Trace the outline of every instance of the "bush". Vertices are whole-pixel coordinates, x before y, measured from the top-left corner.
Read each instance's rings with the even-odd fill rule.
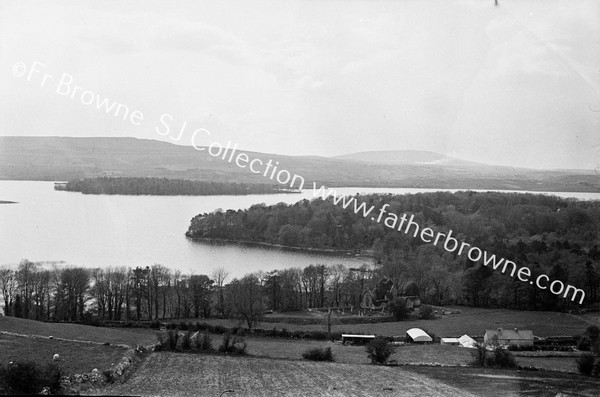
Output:
[[[577,367],[580,374],[587,376],[591,376],[594,368],[594,362],[595,358],[593,354],[589,353],[582,353],[576,360]]]
[[[397,298],[388,303],[388,308],[396,320],[399,321],[406,319],[409,315],[409,310],[406,306],[406,302],[403,299]]]
[[[581,351],[589,351],[591,348],[592,343],[589,337],[587,336],[582,336],[578,339],[577,344],[577,349]]]
[[[594,342],[599,339],[600,339],[600,327],[599,327],[595,325],[591,325],[586,328],[586,335],[590,338],[592,342]]]
[[[430,319],[434,318],[433,308],[430,306],[422,305],[419,312],[419,318],[422,319]]]
[[[600,358],[597,358],[595,362],[592,369],[592,376],[596,377],[600,377]]]
[[[198,338],[200,342],[199,345],[199,349],[197,350],[204,351],[211,351],[212,349],[212,345],[211,338],[209,333],[205,333],[199,338]]]
[[[395,351],[395,347],[385,338],[381,337],[377,337],[369,343],[366,347],[366,351],[372,363],[378,363],[382,364],[386,363],[388,359]]]
[[[195,337],[195,338],[192,339],[192,349],[197,351],[204,352],[212,351],[212,347],[211,338],[209,333],[205,333],[201,334],[198,332]]]
[[[477,342],[476,348],[473,352],[473,360],[471,364],[474,366],[481,367],[510,368],[508,369],[517,368],[518,365],[512,352],[500,346],[494,346],[491,356],[488,352],[485,345]]]
[[[482,367],[486,365],[486,356],[487,354],[486,345],[485,345],[481,343],[475,343],[475,348],[472,352],[473,356],[472,366]]]
[[[21,363],[17,362],[4,366],[0,366],[0,386],[7,394],[37,394],[47,387],[52,394],[58,394],[61,390],[61,380],[63,373],[57,365],[53,363],[47,365],[43,367],[34,362],[30,361]]]
[[[183,351],[187,351],[191,350],[191,331],[185,331],[187,332],[183,332],[179,339],[179,343],[178,350]]]
[[[219,334],[224,334],[228,332],[228,330],[225,326],[219,325],[217,325],[213,327],[213,332]]]
[[[315,348],[307,350],[301,355],[305,359],[315,361],[334,361],[333,354],[330,347],[325,348]]]
[[[488,365],[493,367],[502,368],[517,368],[517,363],[513,355],[510,351],[499,346],[494,348],[493,353],[494,353],[492,365]]]
[[[157,333],[157,344],[155,348],[155,351],[163,351],[168,349],[168,340],[163,333]]]
[[[168,350],[176,350],[179,337],[179,333],[175,330],[171,330],[167,331],[167,344]]]
[[[246,354],[247,345],[244,338],[236,336],[232,337],[231,333],[228,331],[224,333],[221,344],[218,349],[219,352],[226,353],[232,353],[241,355]]]

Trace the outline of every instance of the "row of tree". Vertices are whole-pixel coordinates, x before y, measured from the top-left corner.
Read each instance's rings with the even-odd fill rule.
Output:
[[[210,275],[186,275],[179,271],[160,265],[133,268],[119,267],[91,269],[80,267],[54,265],[50,268],[24,259],[17,267],[0,267],[0,290],[4,315],[40,320],[63,321],[86,321],[96,318],[103,321],[144,320],[219,316],[239,318],[247,322],[249,326],[267,310],[292,311],[316,307],[334,306],[358,310],[365,291],[373,284],[373,272],[365,265],[358,269],[350,269],[342,265],[329,266],[321,265],[312,265],[303,269],[292,268],[269,272],[252,273],[228,282],[229,275],[224,268],[215,269]]]

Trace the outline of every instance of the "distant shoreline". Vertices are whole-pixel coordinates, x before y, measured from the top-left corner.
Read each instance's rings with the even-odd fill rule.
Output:
[[[54,189],[60,191],[77,192],[88,195],[117,195],[140,196],[199,196],[232,195],[276,194],[300,193],[300,191],[292,189],[282,189],[278,185],[264,184],[251,184],[232,182],[219,182],[147,177],[101,177],[97,178],[88,178],[54,183]]]
[[[257,242],[242,240],[235,240],[216,238],[208,238],[190,237],[186,232],[186,237],[190,240],[198,242],[203,242],[218,245],[238,245],[254,247],[259,247],[280,250],[301,252],[310,253],[323,254],[332,256],[336,256],[360,260],[369,260],[373,259],[373,254],[372,250],[363,249],[359,251],[350,249],[348,250],[339,250],[319,248],[299,247],[282,245],[263,242]]]
[[[19,202],[9,201],[0,200],[0,204],[16,204]]]

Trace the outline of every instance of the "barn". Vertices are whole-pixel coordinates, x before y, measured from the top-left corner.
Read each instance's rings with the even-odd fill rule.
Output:
[[[409,329],[406,333],[406,341],[408,342],[425,343],[432,342],[432,339],[426,332],[419,328],[411,328],[413,329]]]
[[[531,330],[520,330],[517,328],[510,330],[500,328],[493,330],[486,330],[484,337],[484,343],[489,345],[496,344],[503,346],[533,346],[534,342],[533,334]]]

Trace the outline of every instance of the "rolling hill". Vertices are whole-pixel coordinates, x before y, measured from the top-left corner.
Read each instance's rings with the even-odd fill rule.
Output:
[[[249,170],[210,155],[205,151],[200,152],[189,146],[182,146],[160,141],[128,138],[12,137],[0,137],[0,180],[48,180],[61,181],[79,178],[102,176],[159,177],[222,182],[255,183],[273,182],[259,174],[254,174]],[[249,157],[279,162],[278,168],[303,177],[306,182],[305,188],[312,188],[312,182],[328,186],[487,189],[550,191],[600,192],[600,178],[591,170],[537,170],[495,166],[470,162],[431,152],[407,151],[366,152],[334,157],[304,156],[288,156],[245,151]]]

